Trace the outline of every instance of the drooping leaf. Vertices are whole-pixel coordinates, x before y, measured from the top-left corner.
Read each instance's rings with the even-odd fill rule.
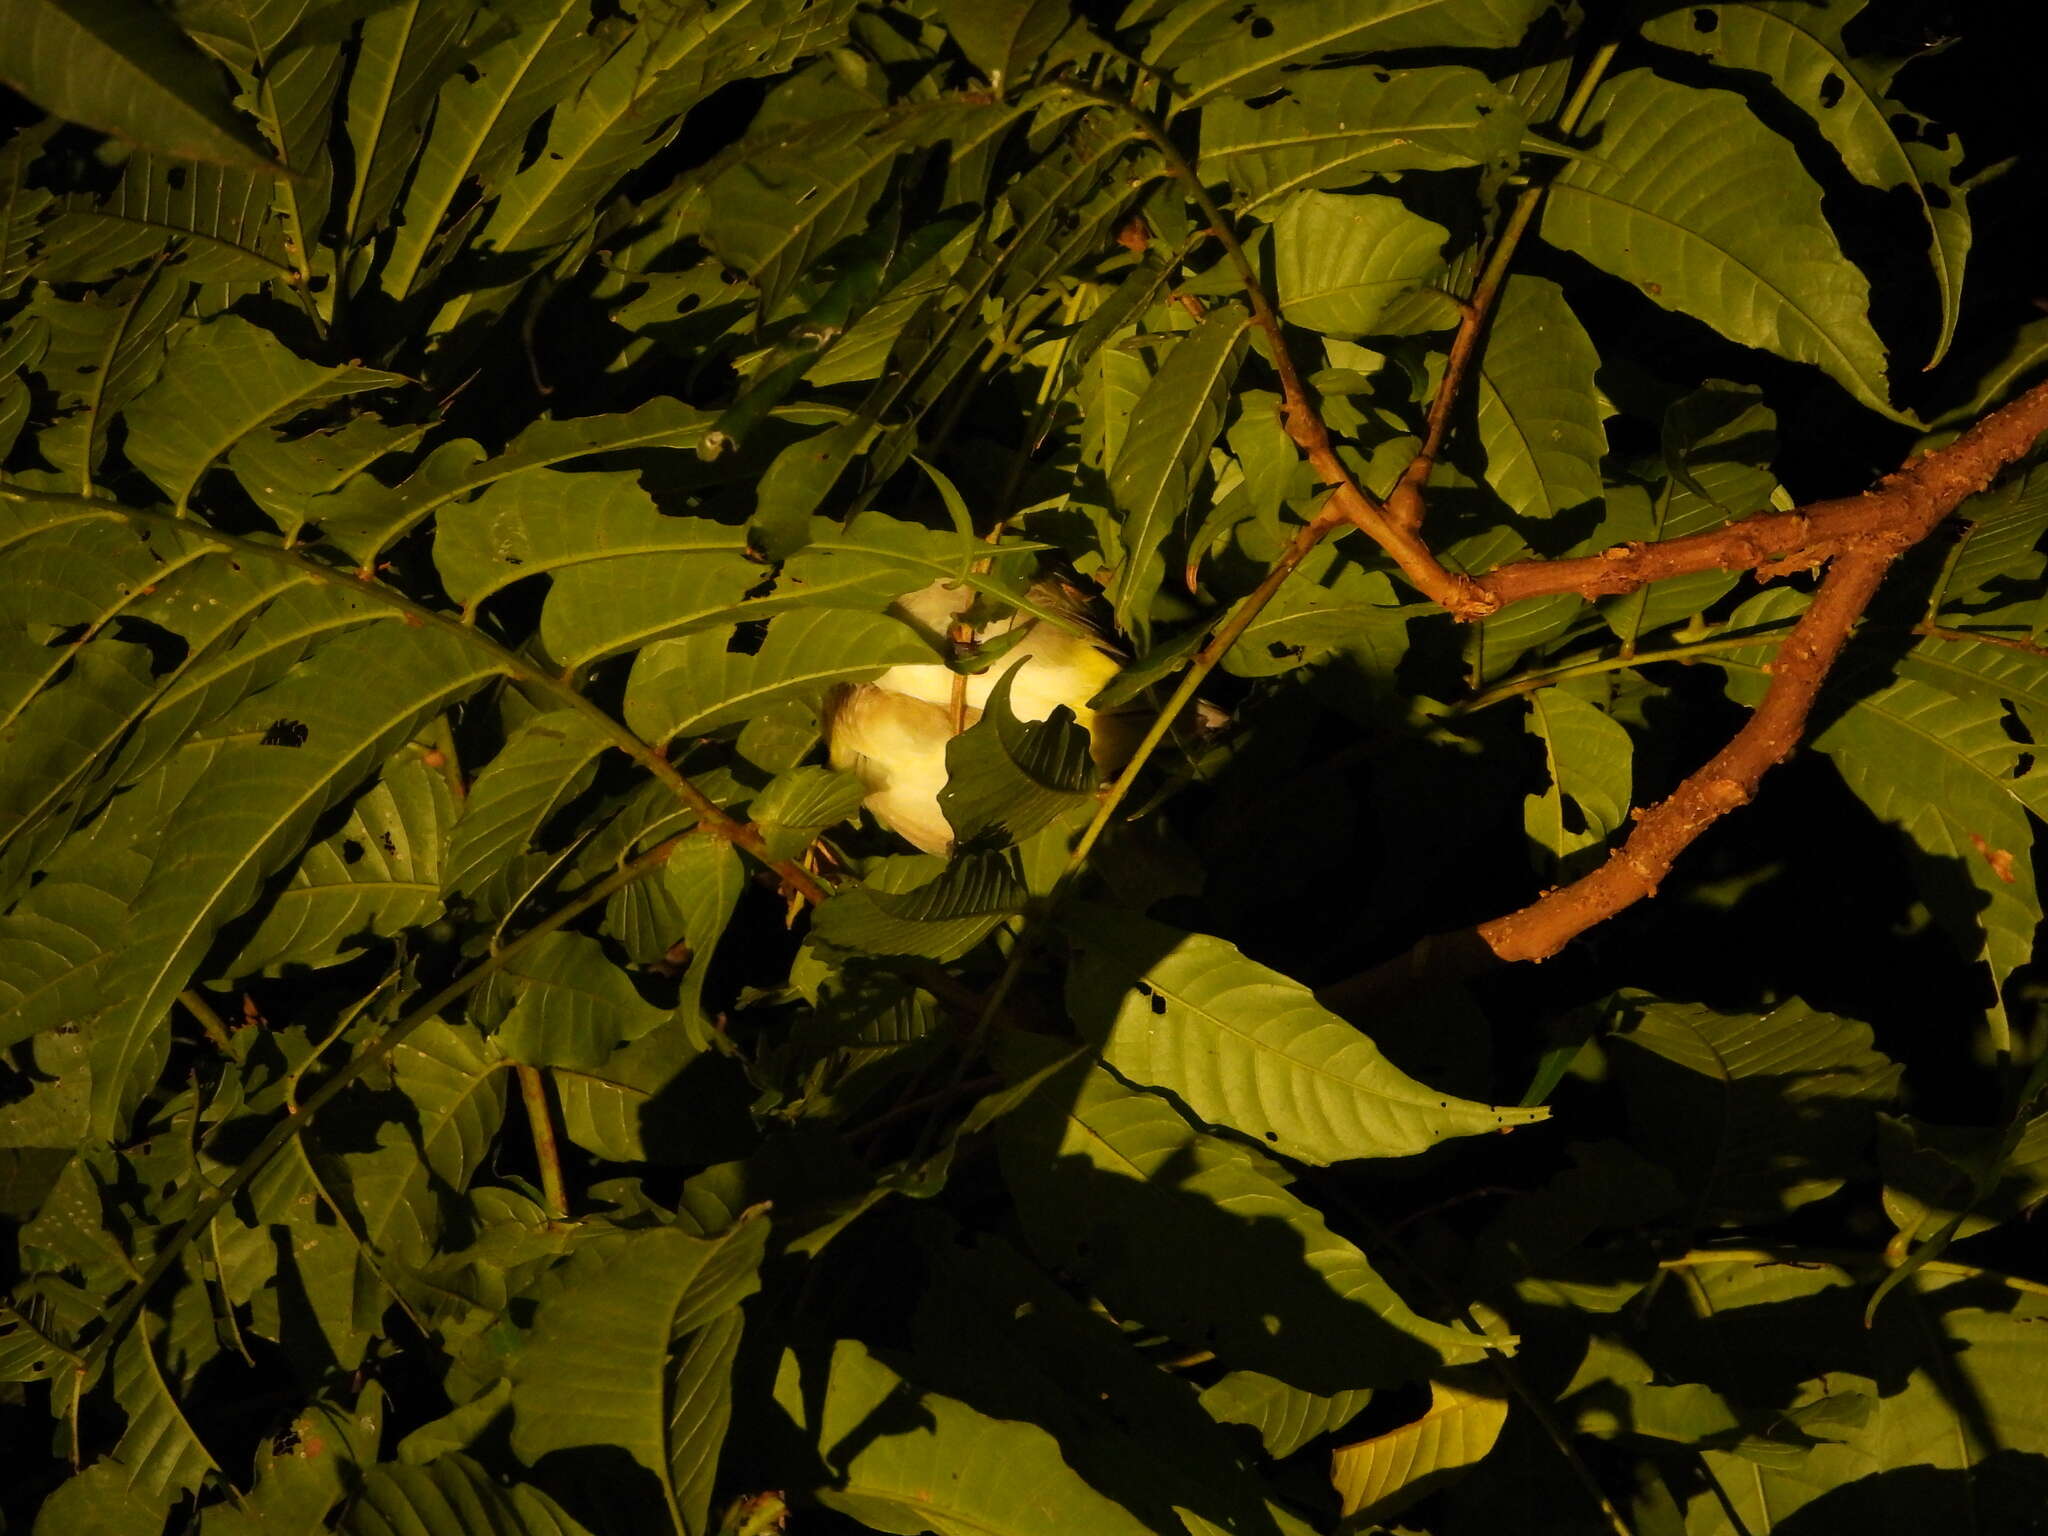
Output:
[[[745,1219],[717,1239],[700,1239],[668,1225],[598,1235],[569,1260],[559,1286],[540,1307],[531,1334],[512,1363],[512,1448],[531,1465],[550,1452],[589,1446],[616,1448],[647,1478],[642,1495],[658,1498],[681,1530],[701,1528],[684,1524],[675,1472],[707,1449],[689,1433],[702,1423],[674,1387],[711,1384],[711,1360],[690,1363],[694,1335],[715,1324],[758,1288],[768,1223]]]
[[[908,889],[877,889],[871,884],[839,891],[817,909],[811,929],[815,939],[838,948],[879,955],[919,955],[941,960],[958,958],[1022,909],[1025,894],[1004,854],[971,852],[951,860],[935,877]]]
[[[733,648],[732,637],[713,629],[647,646],[635,663],[627,685],[625,713],[629,725],[646,740],[660,743],[679,735],[698,735],[755,715],[786,699],[816,700],[835,682],[872,680],[893,665],[931,662],[932,648],[910,626],[887,614],[810,607],[769,620],[766,636],[753,654]]]
[[[1790,1001],[1762,1015],[1726,1014],[1700,1006],[1642,1000],[1624,1003],[1625,1022],[1617,1039],[1633,1049],[1618,1053],[1638,1129],[1636,1140],[1673,1171],[1703,1217],[1728,1221],[1770,1218],[1833,1193],[1860,1164],[1876,1108],[1896,1094],[1900,1069],[1872,1048],[1868,1026]],[[1635,1053],[1641,1052],[1666,1065],[1653,1066]]]
[[[1202,165],[1207,175],[1226,178],[1240,193],[1239,211],[1249,214],[1272,200],[1303,189],[1341,190],[1385,173],[1403,170],[1441,170],[1495,164],[1513,153],[1522,132],[1522,113],[1514,101],[1491,86],[1478,72],[1458,65],[1409,70],[1357,67],[1303,76],[1301,85],[1275,100],[1254,103],[1219,96],[1201,112]]]
[[[1506,283],[1476,372],[1474,392],[1485,479],[1513,510],[1524,517],[1548,518],[1601,503],[1601,463],[1607,447],[1595,377],[1600,357],[1556,283],[1517,274]]]
[[[1448,1137],[1486,1133],[1544,1118],[1544,1110],[1495,1108],[1435,1092],[1395,1069],[1366,1035],[1317,1005],[1309,989],[1247,959],[1222,940],[1181,932],[1106,908],[1076,908],[1064,926],[1081,953],[1069,981],[1069,1005],[1077,1022],[1102,1045],[1103,1058],[1121,1077],[1177,1094],[1197,1116],[1308,1163],[1412,1155]]]
[[[1422,286],[1443,269],[1442,253],[1450,231],[1410,210],[1397,199],[1379,194],[1344,195],[1312,191],[1296,195],[1281,211],[1274,231],[1277,302],[1286,321],[1346,339],[1369,335],[1395,299]],[[1455,324],[1457,310],[1446,298],[1444,324]]]
[[[947,784],[940,794],[940,805],[961,841],[970,841],[985,833],[998,833],[1004,842],[1020,842],[1085,800],[1096,784],[1089,734],[1062,707],[1042,722],[1019,721],[1008,701],[1020,667],[1002,673],[988,697],[979,720],[946,744]]]
[[[1764,73],[1782,95],[1810,117],[1859,183],[1881,189],[1905,187],[1918,204],[1929,231],[1931,266],[1939,301],[1939,329],[1927,367],[1932,368],[1947,353],[1959,312],[1965,261],[1973,238],[1963,190],[1953,175],[1964,150],[1956,140],[1887,96],[1904,59],[1886,59],[1846,44],[1842,28],[1862,11],[1865,0],[1825,0],[1820,4],[1761,3],[1693,6],[1649,19],[1642,34],[1651,41],[1705,55],[1724,69]]]
[[[509,1012],[498,1026],[495,1038],[508,1056],[527,1065],[585,1070],[601,1067],[618,1045],[643,1037],[667,1021],[669,1014],[643,1001],[627,976],[606,958],[597,942],[580,935],[557,933],[529,946],[503,969],[509,990],[517,989]]]
[[[1124,443],[1109,473],[1110,493],[1119,515],[1124,561],[1113,594],[1117,622],[1143,646],[1150,633],[1150,601],[1162,575],[1157,553],[1178,519],[1186,517],[1197,475],[1221,429],[1227,397],[1246,346],[1246,318],[1233,307],[1216,310],[1172,348],[1132,413]]]
[[[1525,798],[1524,824],[1532,840],[1548,855],[1555,870],[1577,870],[1588,862],[1576,855],[1602,849],[1626,824],[1631,801],[1633,744],[1626,729],[1594,703],[1562,687],[1540,690],[1530,695],[1529,729],[1543,744],[1550,783],[1546,790]]]
[[[915,1387],[854,1339],[836,1342],[815,1425],[806,1426],[835,1477],[821,1500],[870,1529],[908,1536],[1064,1536],[1081,1529],[1104,1536],[1136,1536],[1147,1527],[1082,1481],[1066,1464],[1053,1437],[1033,1424],[987,1417],[963,1402]],[[914,1411],[919,1427],[883,1436],[865,1432],[877,1414]],[[793,1361],[787,1357],[776,1395],[787,1411],[800,1411]]]
[[[1508,1405],[1502,1397],[1478,1394],[1437,1380],[1431,1384],[1431,1403],[1421,1418],[1370,1439],[1339,1447],[1331,1457],[1331,1477],[1346,1517],[1381,1521],[1437,1489],[1458,1473],[1482,1460],[1493,1448],[1507,1419]]]
[[[1806,176],[1791,145],[1771,134],[1733,93],[1687,87],[1638,68],[1610,79],[1597,90],[1587,121],[1600,132],[1600,158],[1570,161],[1546,197],[1540,227],[1544,238],[1639,288],[1659,306],[1698,318],[1732,340],[1822,368],[1859,402],[1889,417],[1884,347],[1868,320],[1870,283],[1844,256],[1822,215],[1819,188]]]
[[[4,42],[0,42],[0,78],[55,116],[108,132],[143,148],[186,159],[265,170],[276,168],[266,145],[235,112],[217,70],[195,49],[168,15],[139,0],[16,0],[9,5]]]
[[[1078,1064],[1054,1076],[998,1125],[1006,1175],[1034,1249],[1061,1270],[1081,1275],[1115,1312],[1184,1338],[1205,1340],[1225,1362],[1265,1373],[1313,1392],[1330,1393],[1403,1382],[1444,1364],[1476,1359],[1473,1337],[1418,1316],[1354,1245],[1331,1231],[1313,1209],[1287,1190],[1278,1169],[1257,1153],[1196,1131],[1161,1097],[1127,1088],[1102,1069]]]
[[[443,873],[445,891],[469,896],[485,913],[502,917],[552,860],[532,846],[553,811],[589,783],[599,757],[615,743],[601,725],[582,712],[564,709],[537,716],[524,723],[476,778],[455,822]]]
[[[1222,1423],[1247,1425],[1258,1432],[1267,1455],[1281,1461],[1323,1434],[1339,1430],[1371,1401],[1371,1390],[1346,1390],[1327,1396],[1310,1393],[1269,1376],[1250,1371],[1231,1371],[1200,1393],[1202,1407]]]
[[[351,365],[323,366],[297,356],[271,333],[231,314],[187,332],[166,358],[160,376],[127,409],[126,455],[170,496],[175,509],[182,513],[204,474],[241,441],[261,428],[348,395],[405,384],[399,375]]]

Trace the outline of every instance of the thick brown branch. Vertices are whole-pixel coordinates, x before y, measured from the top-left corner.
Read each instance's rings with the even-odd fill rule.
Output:
[[[2024,454],[2048,425],[2048,384],[2041,385],[1976,424],[1956,441],[1909,464],[1859,496],[1821,501],[1791,511],[1758,514],[1703,533],[1660,542],[1619,544],[1596,555],[1573,559],[1515,561],[1471,580],[1493,609],[1538,596],[1572,592],[1589,599],[1626,593],[1664,579],[1709,569],[1758,570],[1770,575],[1820,565],[1839,552],[1897,553],[1915,543],[1965,499],[1987,487],[2000,470]]]
[[[1817,693],[1890,564],[1890,555],[1859,553],[1842,555],[1832,564],[1815,599],[1776,654],[1766,695],[1741,729],[1713,759],[1685,780],[1667,800],[1638,814],[1638,824],[1622,846],[1593,872],[1518,911],[1479,926],[1479,935],[1502,961],[1539,960],[1554,954],[1577,935],[1655,892],[1681,852],[1722,816],[1752,799],[1765,772],[1790,756],[1798,744]]]
[[[1461,932],[1425,939],[1409,953],[1323,990],[1318,997],[1337,1012],[1354,1012],[1392,993],[1486,968],[1495,962],[1547,959],[1581,933],[1655,892],[1679,855],[1719,818],[1752,798],[1764,774],[1796,749],[1819,690],[1892,562],[2048,433],[2048,384],[2043,384],[1979,421],[1952,443],[1915,460],[1860,497],[1747,520],[1715,534],[1640,548],[1625,557],[1632,560],[1671,550],[1712,548],[1711,540],[1728,536],[1780,554],[1729,563],[1755,566],[1789,551],[1821,549],[1830,566],[1814,601],[1784,641],[1770,667],[1772,682],[1755,712],[1726,747],[1660,804],[1638,813],[1636,830],[1597,870],[1518,911]],[[1510,566],[1479,580],[1496,595],[1508,573],[1542,566]],[[1657,572],[1643,580],[1723,563],[1716,559]],[[1515,592],[1517,598],[1545,590],[1584,590],[1570,583]],[[1581,566],[1587,562],[1555,562],[1551,568]]]

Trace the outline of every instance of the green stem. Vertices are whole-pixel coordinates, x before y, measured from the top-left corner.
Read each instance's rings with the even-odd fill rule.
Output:
[[[1779,644],[1790,632],[1790,623],[1780,629],[1652,651],[1622,654],[1543,669],[1502,683],[1452,707],[1452,714],[1469,714],[1506,700],[1553,685],[1568,678],[1634,668],[1664,661],[1685,662],[1697,657]]]
[[[276,1156],[305,1131],[317,1113],[386,1058],[413,1033],[457,1002],[542,939],[661,866],[685,833],[679,833],[624,865],[535,924],[533,928],[446,985],[368,1043],[298,1105],[296,1111],[279,1119],[253,1150],[206,1197],[157,1252],[147,1272],[108,1310],[106,1326],[82,1352],[87,1370],[108,1353],[152,1291],[178,1261],[183,1251]]]
[[[211,1043],[224,1055],[233,1060],[240,1060],[231,1035],[218,1014],[196,988],[189,988],[179,993],[179,1000],[193,1016]]]
[[[547,1098],[546,1081],[539,1068],[519,1063],[515,1068],[538,1163],[545,1207],[552,1220],[567,1221],[569,1211],[552,1115]]]

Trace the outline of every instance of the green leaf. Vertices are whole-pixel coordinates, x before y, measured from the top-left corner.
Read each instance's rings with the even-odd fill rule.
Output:
[[[1614,1052],[1636,1128],[1635,1142],[1675,1174],[1701,1220],[1764,1221],[1833,1193],[1860,1167],[1878,1107],[1896,1096],[1901,1070],[1873,1048],[1869,1027],[1792,1000],[1762,1015],[1724,1014],[1703,1006],[1660,1002],[1624,994],[1624,1023],[1614,1039],[1632,1049]]]
[[[426,142],[420,147],[379,282],[384,292],[398,300],[412,293],[430,268],[437,246],[451,254],[462,247],[461,230],[446,229],[447,216],[468,183],[496,194],[518,167],[525,139],[539,116],[551,108],[571,83],[586,77],[602,56],[609,36],[588,30],[589,11],[583,0],[495,0],[490,13],[506,30],[487,37],[462,70],[440,85]]]
[[[1067,1466],[1053,1437],[1033,1424],[990,1418],[964,1403],[906,1382],[858,1341],[837,1340],[815,1425],[808,1426],[834,1478],[819,1500],[873,1530],[908,1536],[1067,1536],[1083,1530],[1094,1536],[1140,1536],[1148,1527],[1094,1490]],[[802,1421],[791,1358],[786,1357],[777,1399]],[[894,1433],[874,1433],[876,1424],[893,1424],[901,1412],[917,1416]]]
[[[702,1529],[701,1507],[693,1524],[685,1522],[680,1500],[693,1483],[679,1487],[674,1475],[713,1452],[704,1437],[717,1415],[706,1416],[700,1394],[717,1379],[716,1361],[732,1347],[723,1337],[698,1343],[691,1336],[714,1325],[757,1289],[769,1223],[745,1218],[718,1239],[698,1239],[673,1226],[596,1234],[581,1244],[562,1272],[561,1283],[541,1304],[530,1335],[512,1362],[513,1401],[512,1448],[530,1466],[551,1452],[598,1446],[621,1452],[652,1479],[642,1496],[658,1494],[679,1530]]]
[[[935,877],[907,890],[882,890],[870,885],[841,890],[817,908],[812,921],[812,937],[836,948],[878,955],[917,955],[939,960],[957,959],[1022,910],[1024,893],[1005,854],[968,853],[949,861]]]
[[[978,720],[946,743],[947,784],[939,796],[941,808],[962,842],[990,833],[1006,843],[1021,842],[1091,796],[1097,781],[1089,734],[1063,705],[1042,722],[1021,722],[1010,709],[1009,695],[1020,668],[1003,671],[989,694]]]
[[[1201,113],[1201,166],[1208,177],[1227,179],[1238,193],[1238,211],[1248,215],[1274,199],[1305,189],[1341,189],[1390,172],[1498,165],[1515,153],[1524,125],[1522,109],[1477,71],[1459,65],[1396,71],[1372,66],[1317,72],[1279,98],[1257,104],[1226,98],[1214,99]]]
[[[1992,588],[2002,577],[2013,583],[2037,584],[2045,562],[2036,548],[2044,531],[2048,531],[2048,474],[2036,470],[2009,480],[1991,492],[1969,499],[1960,510],[1969,519],[1952,562],[1933,601],[1937,608],[1956,598],[1968,598]]]
[[[1274,225],[1274,245],[1277,298],[1284,320],[1332,336],[1350,339],[1370,334],[1396,298],[1419,288],[1443,271],[1442,251],[1451,234],[1446,228],[1408,210],[1398,199],[1378,194],[1350,195],[1306,191],[1289,200]],[[1451,307],[1446,323],[1455,323],[1455,309]]]
[[[1997,987],[2031,957],[2042,914],[2032,869],[2033,830],[2026,813],[2048,807],[2048,771],[2021,763],[2023,748],[2004,728],[2004,705],[1983,692],[1961,697],[1910,676],[1856,699],[1811,742],[1834,760],[1845,781],[1879,818],[1901,828],[1917,854],[1915,875],[1930,909],[1966,954],[1983,958]],[[1949,655],[1949,642],[1931,642],[1925,667],[1967,669],[1982,657]],[[1762,691],[1762,678],[1743,670],[1738,691],[1751,698]],[[2039,674],[2039,663],[2022,671]]]
[[[101,933],[119,936],[119,951],[100,955],[84,973],[106,1012],[106,1060],[94,1072],[94,1125],[101,1135],[116,1135],[125,1096],[144,1084],[131,1080],[160,1048],[162,1017],[222,925],[257,901],[264,881],[299,855],[315,825],[428,719],[494,675],[495,662],[448,632],[404,625],[387,609],[373,617],[357,608],[358,627],[325,644],[291,676],[231,708],[122,798],[161,810],[81,863],[70,890],[100,890],[126,911]],[[58,1013],[35,1011],[11,1021],[23,1034],[63,1021],[63,1002],[54,995],[40,1001]],[[135,858],[144,860],[140,889],[125,885]],[[345,616],[360,600],[323,592]]]
[[[1267,1455],[1282,1461],[1321,1435],[1340,1429],[1369,1403],[1373,1395],[1369,1389],[1351,1389],[1326,1396],[1310,1393],[1269,1376],[1249,1371],[1231,1371],[1201,1392],[1200,1403],[1218,1422],[1247,1425],[1257,1431]]]
[[[1177,522],[1187,516],[1198,476],[1220,432],[1231,387],[1247,346],[1246,319],[1241,311],[1227,307],[1214,311],[1193,331],[1176,342],[1133,410],[1124,443],[1109,474],[1109,489],[1120,520],[1125,557],[1113,594],[1117,623],[1143,647],[1150,633],[1150,603],[1162,576],[1157,552]]]
[[[598,942],[578,934],[554,933],[525,948],[501,970],[507,985],[517,987],[516,1000],[495,1033],[499,1045],[510,1059],[532,1066],[589,1070],[601,1067],[619,1045],[643,1037],[669,1020],[670,1014],[645,1002],[624,972],[607,958]]]
[[[1440,1487],[1490,1454],[1506,1421],[1509,1406],[1502,1397],[1477,1394],[1438,1380],[1431,1383],[1431,1403],[1421,1418],[1372,1438],[1339,1447],[1332,1455],[1331,1480],[1339,1495],[1343,1516],[1365,1522],[1382,1521]]]
[[[480,772],[462,805],[447,852],[442,885],[449,894],[468,894],[484,914],[504,917],[551,864],[554,856],[534,849],[535,840],[555,810],[590,784],[600,756],[613,745],[609,733],[586,713],[564,709],[536,716],[517,728],[504,747]]]
[[[165,1378],[156,1351],[150,1319],[139,1319],[118,1345],[114,1367],[114,1394],[129,1418],[114,1455],[131,1472],[132,1484],[155,1499],[196,1491],[208,1475],[221,1471],[178,1404],[178,1391]]]
[[[475,1461],[459,1453],[449,1453],[424,1466],[385,1464],[368,1467],[361,1488],[338,1528],[347,1536],[589,1536],[585,1528],[571,1519],[549,1495],[531,1484],[503,1485]]]
[[[136,1487],[132,1471],[110,1457],[104,1457],[55,1487],[39,1508],[30,1536],[161,1536],[174,1500],[168,1497],[152,1497]]]
[[[242,440],[268,424],[286,421],[305,410],[353,394],[405,384],[402,376],[346,364],[325,367],[296,356],[270,333],[231,313],[185,333],[166,359],[160,377],[127,408],[127,456],[172,498],[174,509],[182,515],[203,475]]]
[[[787,699],[817,700],[835,682],[872,680],[894,665],[931,662],[933,650],[910,626],[887,614],[809,608],[772,618],[757,652],[734,650],[731,636],[715,630],[650,644],[636,660],[627,683],[624,711],[629,726],[646,741],[664,742],[678,735],[696,736],[756,715]]]
[[[1361,1250],[1328,1229],[1318,1212],[1285,1188],[1285,1174],[1257,1153],[1193,1129],[1163,1098],[1126,1087],[1102,1069],[1078,1063],[1056,1075],[1001,1121],[997,1132],[1006,1178],[1035,1251],[1058,1271],[1079,1275],[1115,1314],[1213,1347],[1221,1359],[1318,1393],[1392,1385],[1478,1354],[1473,1336],[1422,1318],[1377,1274]]]
[[[1869,321],[1870,288],[1863,274],[1843,255],[1821,212],[1820,190],[1805,173],[1792,146],[1766,129],[1733,93],[1687,87],[1638,68],[1607,81],[1597,91],[1587,120],[1599,132],[1599,159],[1572,161],[1551,186],[1540,221],[1543,238],[1639,288],[1657,305],[1701,320],[1731,340],[1822,368],[1860,402],[1891,419],[1907,420],[1888,403],[1884,347]]]
[[[10,0],[0,35],[0,78],[52,115],[99,129],[143,148],[186,159],[273,171],[277,169],[266,145],[235,112],[215,66],[203,58],[168,15],[142,0]]]
[[[1810,117],[1860,184],[1881,189],[1905,187],[1917,204],[1930,233],[1930,261],[1939,299],[1939,330],[1927,368],[1941,361],[1954,334],[1972,231],[1963,193],[1953,174],[1964,153],[1961,143],[1887,96],[1904,59],[1885,59],[1846,44],[1842,28],[1863,9],[1865,0],[1835,0],[1789,5],[1765,0],[1761,3],[1696,5],[1649,19],[1642,28],[1645,39],[1706,56],[1723,68],[1767,75],[1782,96]]]
[[[68,194],[46,229],[37,273],[49,281],[100,282],[138,267],[163,263],[184,281],[230,283],[293,280],[295,273],[284,231],[271,209],[287,185],[266,174],[233,167],[184,161],[139,150],[130,155],[115,186],[102,195]]]
[[[1067,0],[946,0],[940,9],[940,18],[968,58],[1000,96],[1021,81],[1074,21]]]
[[[430,923],[441,915],[442,865],[455,815],[454,797],[443,774],[426,766],[417,747],[403,750],[353,806],[346,824],[307,851],[283,888],[272,897],[256,930],[221,974],[226,978],[275,973],[285,965],[331,966],[360,953],[370,942]]]
[[[725,84],[782,71],[801,55],[830,47],[842,34],[853,5],[847,0],[815,5],[805,0],[738,0],[715,9],[693,9],[671,18],[613,25],[611,46],[579,81],[553,103],[546,154],[523,161],[497,190],[495,202],[473,238],[495,252],[529,256],[529,271],[538,269],[541,256],[580,235],[624,178],[680,129],[684,113]],[[443,307],[432,328],[448,332],[474,310],[503,307],[506,289],[492,289],[460,298]]]
[[[498,479],[474,500],[438,513],[434,558],[451,595],[471,609],[514,583],[544,574],[552,578],[541,616],[541,642],[560,665],[573,668],[670,636],[775,609],[773,604],[747,602],[747,593],[762,582],[764,568],[746,559],[743,531],[701,519],[663,516],[631,472],[563,473],[543,471]]]
[[[1602,497],[1601,463],[1607,448],[1602,419],[1605,413],[1594,379],[1600,357],[1557,284],[1517,274],[1506,283],[1477,370],[1475,398],[1485,481],[1522,517],[1549,518],[1592,505],[1598,511]]]
[[[1545,791],[1525,797],[1524,826],[1533,842],[1543,849],[1560,877],[1567,878],[1588,864],[1583,855],[1602,850],[1627,823],[1632,794],[1633,744],[1626,729],[1595,704],[1560,686],[1530,693],[1528,727],[1543,745],[1550,784]],[[1566,801],[1577,814],[1575,826]]]
[[[1184,110],[1220,94],[1254,98],[1280,83],[1288,74],[1330,57],[1427,48],[1502,48],[1514,43],[1544,7],[1543,0],[1296,0],[1293,4],[1248,7],[1223,0],[1142,0],[1122,17],[1122,26],[1155,21],[1143,57],[1148,64],[1171,68],[1180,88],[1180,105]]]
[[[1106,907],[1075,907],[1065,920],[1066,932],[1082,953],[1069,979],[1068,999],[1075,1021],[1102,1044],[1104,1062],[1130,1081],[1175,1093],[1201,1120],[1234,1130],[1287,1156],[1320,1165],[1348,1159],[1413,1155],[1449,1137],[1481,1134],[1545,1118],[1546,1110],[1491,1107],[1431,1091],[1394,1068],[1367,1036],[1316,1004],[1309,988],[1248,960],[1222,940],[1174,930]]]
[[[347,201],[346,221],[351,241],[360,243],[388,221],[408,174],[417,164],[441,88],[465,66],[465,34],[492,30],[495,13],[432,0],[400,0],[364,17],[343,114],[355,164],[355,180]]]

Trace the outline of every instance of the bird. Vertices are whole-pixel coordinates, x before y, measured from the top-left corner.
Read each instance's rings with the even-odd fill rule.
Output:
[[[964,676],[942,662],[898,664],[868,683],[838,685],[826,697],[823,720],[830,764],[858,776],[867,791],[861,803],[885,826],[928,854],[951,852],[955,833],[938,802],[948,778],[946,747],[956,730],[955,685],[964,681],[960,729],[978,720],[997,681],[1013,672],[1008,704],[1020,721],[1043,721],[1064,705],[1090,733],[1092,757],[1101,771],[1112,774],[1130,760],[1145,718],[1138,709],[1094,710],[1088,703],[1119,673],[1126,658],[1074,588],[1054,577],[1040,577],[1027,589],[1030,605],[1065,618],[1073,629],[1063,628],[1032,612],[1016,611],[974,625],[971,644],[985,644],[1022,630],[982,671]],[[897,599],[890,610],[926,635],[945,654],[955,649],[950,633],[969,615],[979,595],[969,584],[941,579]]]

